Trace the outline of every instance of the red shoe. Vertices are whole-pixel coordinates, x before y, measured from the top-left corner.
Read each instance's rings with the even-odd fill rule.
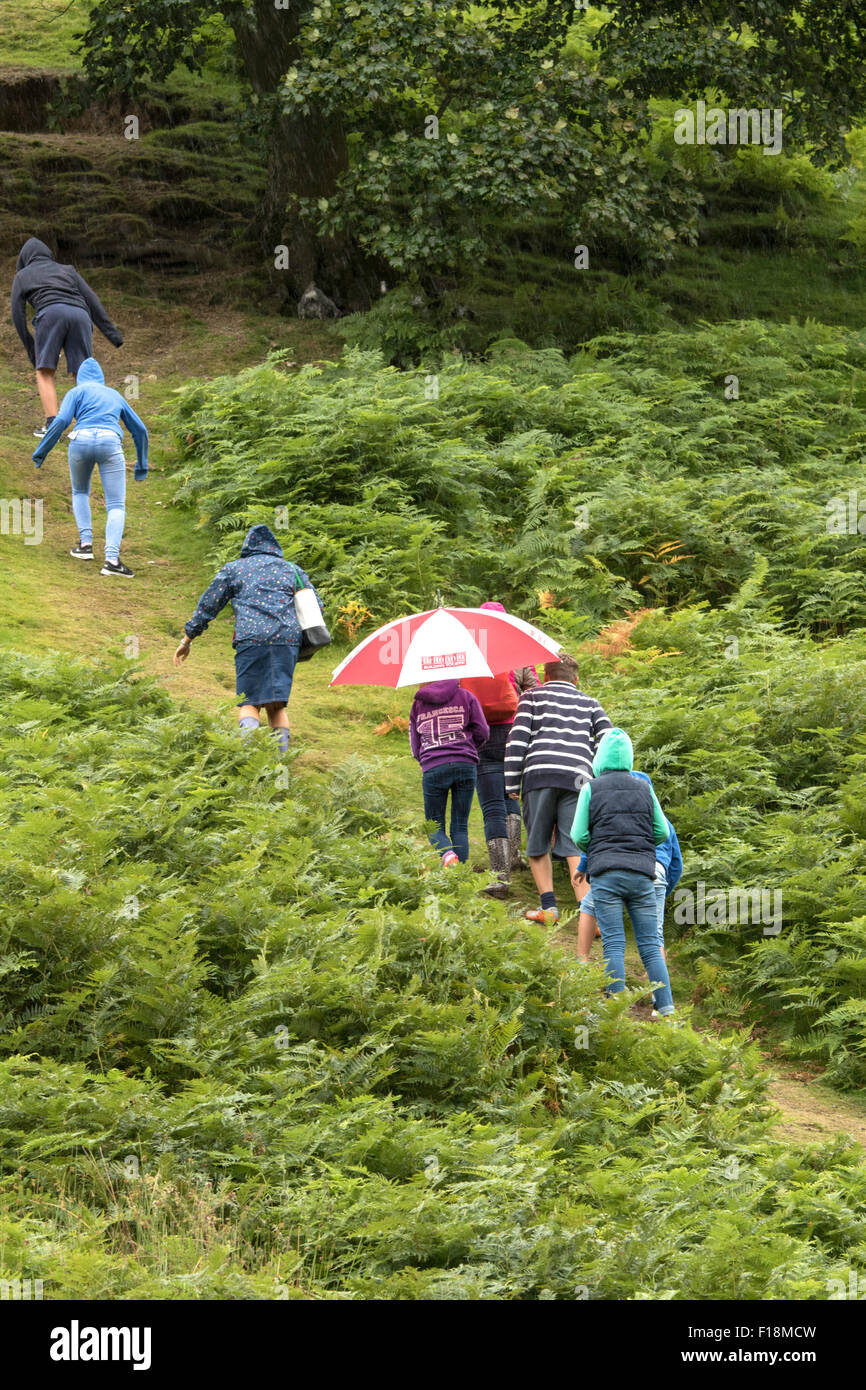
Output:
[[[453,850],[447,852],[442,855],[442,865],[448,867],[459,863],[459,857]]]

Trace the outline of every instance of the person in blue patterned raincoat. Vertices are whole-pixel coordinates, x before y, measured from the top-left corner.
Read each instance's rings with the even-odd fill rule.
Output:
[[[290,740],[287,709],[303,633],[295,611],[294,596],[299,589],[309,588],[316,592],[305,570],[284,558],[282,548],[268,525],[254,525],[247,534],[239,558],[223,566],[199,600],[192,618],[185,625],[185,634],[173,657],[177,667],[188,657],[192,640],[200,635],[230,600],[235,620],[233,640],[236,670],[236,692],[241,698],[238,708],[239,724],[242,733],[251,733],[260,726],[260,711],[263,707],[281,750],[286,751]]]

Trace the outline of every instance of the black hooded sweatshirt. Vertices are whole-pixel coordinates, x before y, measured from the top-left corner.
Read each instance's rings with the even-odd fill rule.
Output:
[[[49,247],[35,237],[26,241],[18,255],[16,271],[11,291],[11,310],[13,323],[32,363],[35,363],[35,345],[27,324],[26,303],[31,303],[35,315],[47,305],[54,303],[67,304],[87,311],[93,323],[116,348],[123,344],[122,334],[109,317],[96,294],[72,266],[57,263]]]

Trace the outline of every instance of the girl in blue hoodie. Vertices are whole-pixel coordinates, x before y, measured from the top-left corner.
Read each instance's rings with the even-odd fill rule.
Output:
[[[683,871],[683,863],[681,851],[675,828],[667,816],[664,816],[670,833],[666,841],[656,846],[655,885],[659,946],[663,958],[665,958],[664,933],[664,918],[667,899],[673,892],[678,883]],[[652,790],[652,783],[648,774],[638,771],[633,771],[632,776],[646,782]]]
[[[70,424],[76,423],[69,437],[68,459],[72,491],[73,514],[79,531],[79,544],[69,552],[74,559],[93,560],[93,538],[90,493],[93,470],[98,467],[106,504],[105,559],[101,575],[133,577],[132,572],[121,562],[119,554],[125,519],[126,466],[122,448],[123,425],[129,430],[136,448],[135,481],[144,481],[148,470],[148,431],[121,393],[105,385],[102,367],[90,356],[79,367],[76,387],[67,393],[57,414],[48,426],[32,457],[38,469]]]

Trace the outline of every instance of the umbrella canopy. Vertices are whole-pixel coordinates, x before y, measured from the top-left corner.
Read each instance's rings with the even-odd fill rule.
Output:
[[[396,688],[440,679],[499,675],[517,667],[550,661],[561,650],[561,644],[522,619],[492,609],[443,607],[392,621],[361,641],[334,671],[331,684],[382,685]]]

